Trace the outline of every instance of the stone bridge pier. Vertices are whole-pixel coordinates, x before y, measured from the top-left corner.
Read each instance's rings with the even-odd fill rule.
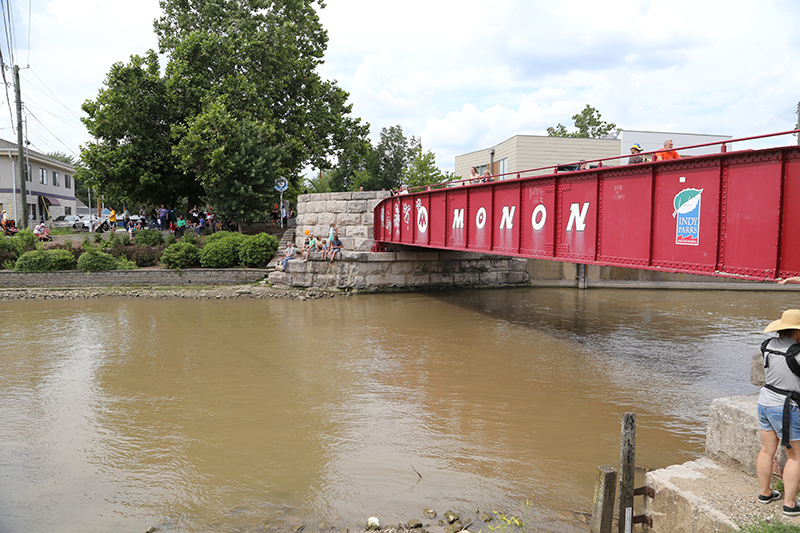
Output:
[[[468,286],[503,286],[528,283],[529,277],[526,272],[527,260],[466,252],[438,251],[429,249],[398,246],[387,252],[370,252],[374,242],[374,207],[390,194],[385,191],[360,192],[306,194],[298,197],[297,208],[297,223],[293,239],[300,250],[307,234],[327,239],[331,223],[336,227],[345,251],[333,263],[323,261],[319,252],[312,252],[308,261],[303,261],[299,253],[296,260],[289,261],[285,272],[275,271],[268,276],[271,284],[298,287],[369,291],[417,289]],[[273,264],[282,257],[284,250],[280,250]]]

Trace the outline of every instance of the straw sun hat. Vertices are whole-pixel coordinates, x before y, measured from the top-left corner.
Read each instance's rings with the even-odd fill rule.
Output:
[[[764,333],[772,332],[789,329],[800,329],[800,310],[794,309],[789,309],[791,310],[784,311],[780,319],[772,322],[765,328]]]

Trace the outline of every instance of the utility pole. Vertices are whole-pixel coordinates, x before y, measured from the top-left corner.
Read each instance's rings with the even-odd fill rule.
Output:
[[[14,65],[14,77],[17,117],[18,151],[20,187],[22,210],[22,229],[28,229],[28,212],[26,182],[27,166],[24,159],[23,148],[22,110],[21,94],[19,72],[19,65]]]

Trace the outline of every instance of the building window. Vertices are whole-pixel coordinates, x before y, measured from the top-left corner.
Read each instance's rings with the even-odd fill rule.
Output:
[[[65,215],[70,215],[72,214],[72,210],[71,207],[67,206],[65,206]]]
[[[52,185],[57,187],[60,186],[60,176],[59,172],[54,171],[52,174]]]
[[[497,162],[497,174],[504,174],[508,172],[507,163],[507,158],[503,158]],[[511,178],[511,176],[500,176],[502,177],[498,178],[502,180]]]
[[[42,184],[47,185],[48,181],[47,180],[47,170],[43,168],[40,167],[39,171],[40,179],[40,184]]]
[[[71,189],[71,177],[69,174],[65,174],[64,177],[64,184],[65,188],[70,189]]]

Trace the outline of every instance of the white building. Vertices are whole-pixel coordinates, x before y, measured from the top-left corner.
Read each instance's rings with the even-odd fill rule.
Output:
[[[68,214],[77,214],[77,202],[73,177],[74,167],[34,150],[25,149],[24,154],[27,171],[26,182],[26,194],[27,206],[23,209],[20,192],[18,151],[17,144],[0,139],[0,210],[6,210],[11,218],[19,221],[26,215],[32,220],[45,220]]]
[[[654,151],[662,148],[665,140],[672,139],[675,148],[731,140],[731,136],[640,131],[632,130],[621,130],[602,139],[521,135],[517,135],[492,147],[456,156],[455,161],[455,174],[463,179],[469,177],[471,167],[475,166],[480,174],[488,168],[493,175],[510,173],[498,179],[506,179],[552,173],[556,166],[570,166],[582,161],[627,156],[620,159],[603,162],[603,166],[616,166],[627,163],[631,145],[638,142],[645,152]],[[697,155],[720,152],[720,145],[678,151],[682,155]],[[590,168],[598,163],[589,163]]]

